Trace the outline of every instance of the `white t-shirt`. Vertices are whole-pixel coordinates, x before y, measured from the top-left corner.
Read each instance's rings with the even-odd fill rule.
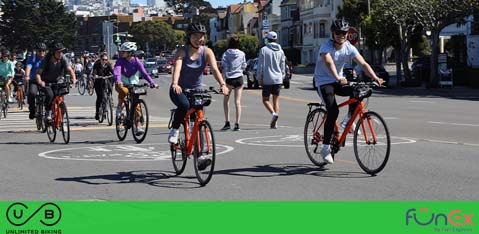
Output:
[[[343,46],[340,50],[336,50],[333,45],[333,41],[329,40],[321,45],[316,62],[314,77],[315,83],[317,87],[322,85],[329,84],[336,82],[336,80],[332,74],[329,71],[324,60],[321,56],[321,54],[326,53],[330,54],[334,62],[338,74],[341,78],[343,75],[343,68],[346,63],[350,63],[351,59],[360,54],[357,49],[347,41],[343,45]]]
[[[74,66],[74,71],[78,73],[82,72],[83,68],[82,64],[78,63],[75,63]]]

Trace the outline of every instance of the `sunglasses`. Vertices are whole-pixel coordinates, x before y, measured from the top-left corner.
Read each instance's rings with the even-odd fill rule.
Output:
[[[100,59],[103,61],[108,61],[108,59]]]
[[[345,31],[342,31],[338,30],[334,32],[336,35],[341,35],[342,36],[347,34],[349,32]]]
[[[38,52],[45,52],[47,50],[38,50]]]

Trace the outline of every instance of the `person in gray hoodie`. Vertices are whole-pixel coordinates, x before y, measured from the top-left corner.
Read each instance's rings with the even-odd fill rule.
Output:
[[[229,107],[229,100],[231,90],[234,90],[235,99],[236,115],[236,120],[234,130],[239,132],[240,128],[239,125],[241,114],[241,99],[243,87],[243,70],[245,69],[246,65],[245,53],[239,49],[240,40],[236,35],[230,38],[227,51],[223,53],[221,62],[221,66],[223,70],[226,80],[226,84],[230,92],[230,93],[224,95],[224,102],[225,124],[222,130],[227,130],[231,128],[230,124]]]
[[[286,74],[285,65],[286,58],[280,45],[276,43],[277,35],[274,31],[270,31],[267,35],[268,44],[260,49],[258,60],[257,75],[258,81],[262,88],[263,103],[272,116],[270,127],[276,129],[279,116],[279,95],[283,80]],[[269,99],[271,94],[273,97],[273,103],[272,105]]]

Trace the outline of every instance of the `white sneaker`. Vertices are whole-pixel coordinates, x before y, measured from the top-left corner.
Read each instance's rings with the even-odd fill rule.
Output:
[[[176,144],[178,141],[179,134],[179,130],[177,129],[172,128],[170,131],[168,139],[168,142],[172,144]]]
[[[346,128],[348,123],[351,118],[351,115],[348,113],[345,117],[341,123],[341,128],[345,129]]]
[[[326,163],[331,164],[335,163],[334,162],[333,158],[331,154],[330,146],[327,147],[325,146],[324,145],[320,153]]]
[[[136,130],[136,136],[140,136],[144,134],[145,132],[142,128],[138,126]]]

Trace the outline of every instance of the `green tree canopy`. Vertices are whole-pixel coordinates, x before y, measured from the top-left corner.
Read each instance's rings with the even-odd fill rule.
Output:
[[[35,1],[27,0],[3,0],[1,6],[3,14],[0,21],[0,32],[2,36],[1,41],[7,47],[13,49],[24,49],[31,48],[35,42],[61,41],[68,47],[72,46],[76,38],[75,18],[73,13],[67,13],[63,3],[55,0],[39,0]]]
[[[177,35],[175,31],[170,25],[163,21],[143,21],[136,24],[132,27],[131,32],[135,40],[141,48],[146,49],[147,44],[150,49],[155,52],[165,50],[170,50],[176,46],[177,40]]]
[[[246,55],[246,59],[256,58],[258,54],[258,41],[256,37],[251,35],[240,34],[236,35],[238,36],[240,40],[240,44],[239,49],[243,51]],[[227,50],[228,46],[228,40],[219,40],[215,45],[215,56],[219,59],[226,50]]]

